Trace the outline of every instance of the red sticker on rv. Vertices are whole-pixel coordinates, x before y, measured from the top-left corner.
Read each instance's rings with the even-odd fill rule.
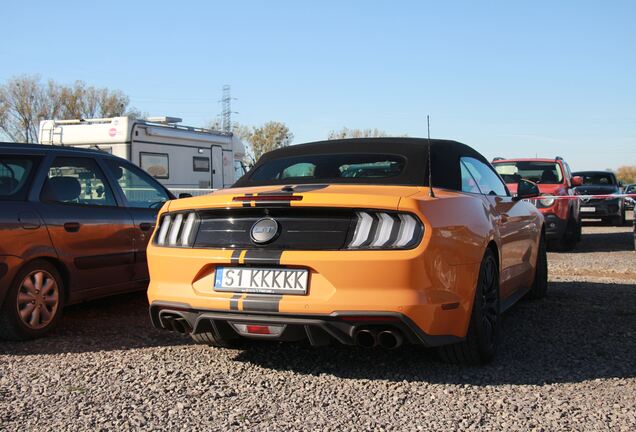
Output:
[[[117,129],[115,128],[110,128],[108,132],[109,134],[109,136],[114,137],[116,135],[117,131]]]

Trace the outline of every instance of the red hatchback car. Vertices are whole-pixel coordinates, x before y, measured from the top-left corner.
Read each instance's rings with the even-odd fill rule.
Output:
[[[520,179],[528,180],[537,184],[542,195],[551,196],[570,196],[575,195],[574,187],[582,185],[583,181],[581,177],[573,176],[568,164],[560,156],[553,159],[542,158],[507,159],[497,157],[492,163],[498,174],[503,178],[511,192],[516,193],[517,185]],[[579,201],[572,199],[564,199],[545,198],[533,201],[545,218],[546,236],[550,249],[572,250],[581,238],[581,222]]]

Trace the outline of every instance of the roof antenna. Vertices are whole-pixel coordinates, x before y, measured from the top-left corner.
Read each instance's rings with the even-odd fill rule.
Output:
[[[429,192],[429,196],[434,198],[435,196],[433,189],[432,178],[432,163],[431,152],[430,129],[430,120],[429,115],[427,115],[427,119],[428,139],[428,162]]]

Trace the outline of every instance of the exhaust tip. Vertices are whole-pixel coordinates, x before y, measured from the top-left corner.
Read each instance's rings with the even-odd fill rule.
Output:
[[[379,333],[377,337],[378,343],[381,347],[388,349],[394,349],[399,347],[403,344],[403,339],[402,335],[398,332],[391,330],[386,330]]]
[[[174,330],[175,331],[182,334],[189,334],[191,330],[189,325],[187,321],[183,318],[177,318],[172,321],[172,326]]]
[[[377,344],[376,335],[374,331],[368,330],[360,330],[355,334],[354,341],[356,345],[369,348],[373,347]]]

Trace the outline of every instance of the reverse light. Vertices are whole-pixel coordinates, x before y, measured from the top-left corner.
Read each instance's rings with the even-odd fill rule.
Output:
[[[188,247],[192,246],[194,240],[193,235],[195,226],[197,222],[197,216],[195,212],[183,213],[167,214],[162,217],[158,231],[155,239],[155,243],[160,246],[181,247]]]
[[[281,335],[286,326],[284,325],[266,324],[268,325],[260,324],[247,324],[234,322],[230,322],[230,325],[240,334],[245,336],[254,335],[263,335],[276,337]]]
[[[405,213],[397,213],[361,211],[356,213],[357,220],[353,236],[347,247],[349,249],[404,249],[413,247],[418,244],[422,237],[424,228],[420,221],[412,215]]]

